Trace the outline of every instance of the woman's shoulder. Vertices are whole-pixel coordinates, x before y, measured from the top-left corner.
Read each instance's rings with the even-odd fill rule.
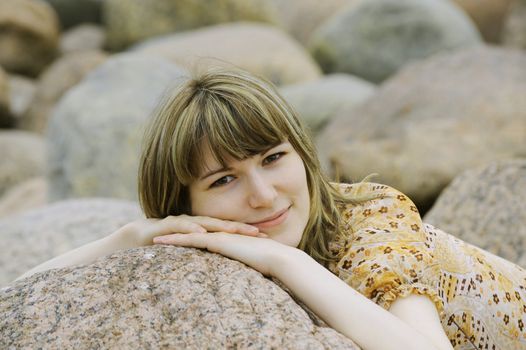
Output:
[[[403,201],[404,200],[409,200],[408,196],[403,193],[397,189],[385,184],[370,182],[347,183],[339,182],[331,182],[331,184],[338,192],[346,197],[367,197],[378,198],[393,197]]]

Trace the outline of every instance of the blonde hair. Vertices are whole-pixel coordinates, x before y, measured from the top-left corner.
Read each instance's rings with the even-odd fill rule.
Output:
[[[188,80],[160,104],[146,131],[140,163],[138,187],[140,202],[146,217],[162,218],[171,215],[191,214],[188,185],[199,176],[203,164],[203,141],[207,142],[214,157],[224,166],[227,158],[242,160],[267,150],[287,139],[303,161],[306,171],[310,202],[309,218],[298,247],[324,265],[335,258],[327,247],[340,225],[340,213],[338,203],[349,202],[329,182],[321,169],[312,140],[293,109],[278,93],[270,82],[240,70],[215,68]]]

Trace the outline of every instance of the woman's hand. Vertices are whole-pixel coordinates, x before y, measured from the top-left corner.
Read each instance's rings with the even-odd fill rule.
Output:
[[[239,222],[230,221],[204,216],[196,216],[180,215],[178,216],[169,216],[163,219],[141,219],[130,223],[124,226],[121,233],[128,239],[133,240],[135,246],[139,246],[152,245],[154,237],[177,233],[181,234],[221,232],[260,237],[268,237],[264,233],[260,233],[257,227]]]
[[[179,246],[199,248],[205,249],[211,252],[217,253],[244,263],[267,276],[274,276],[276,270],[282,266],[282,262],[297,252],[302,252],[293,247],[280,243],[275,240],[222,232],[215,233],[202,233],[174,234],[155,237],[153,240],[155,244],[167,244]]]

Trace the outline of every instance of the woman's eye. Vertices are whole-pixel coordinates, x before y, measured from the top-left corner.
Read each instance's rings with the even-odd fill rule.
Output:
[[[230,178],[233,179],[234,177],[229,175],[221,178],[212,183],[210,187],[216,187],[220,186],[225,185],[231,182],[232,181],[228,179]]]
[[[280,158],[286,153],[284,152],[280,152],[273,154],[265,158],[263,162],[264,164],[268,164],[276,161]]]

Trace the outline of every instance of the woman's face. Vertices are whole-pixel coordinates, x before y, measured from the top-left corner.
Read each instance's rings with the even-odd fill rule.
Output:
[[[297,247],[300,241],[308,220],[310,205],[310,201],[305,168],[302,160],[290,143],[285,142],[262,153],[241,161],[232,160],[227,163],[227,168],[223,168],[213,157],[207,146],[204,158],[205,165],[203,173],[190,185],[189,189],[193,216],[207,216],[246,223],[258,227],[260,232],[266,233],[270,238],[287,245]]]

